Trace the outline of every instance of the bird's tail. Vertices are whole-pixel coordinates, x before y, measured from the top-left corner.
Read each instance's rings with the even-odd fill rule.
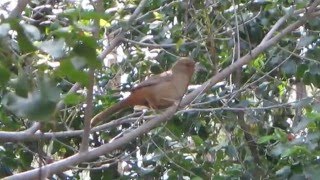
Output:
[[[129,102],[128,104],[128,99],[124,99],[113,105],[109,108],[104,110],[96,115],[91,119],[91,127],[93,127],[99,123],[105,121],[109,120],[113,114],[123,109],[125,109],[131,106]]]

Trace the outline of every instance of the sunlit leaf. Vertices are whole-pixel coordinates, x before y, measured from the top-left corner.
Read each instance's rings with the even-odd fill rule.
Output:
[[[153,21],[153,22],[149,24],[149,28],[151,29],[155,29],[159,27],[162,23],[162,21],[155,20],[157,21]]]
[[[185,41],[183,40],[185,39],[179,39],[176,43],[176,49],[178,49],[182,46],[180,45],[183,45]]]
[[[39,40],[41,36],[40,32],[37,27],[29,24],[23,24],[21,25],[23,29],[25,34],[29,39],[31,41]]]
[[[66,95],[63,100],[64,100],[64,103],[68,105],[74,105],[78,104],[83,101],[84,101],[84,96],[83,96],[79,94],[73,93],[69,93],[71,94]]]
[[[156,20],[161,20],[166,16],[157,12],[153,12],[153,14]]]
[[[60,40],[54,40],[44,41],[37,45],[38,47],[39,48],[50,55],[54,58],[60,58],[64,56],[65,54],[64,50],[65,46],[65,43],[63,39],[58,39]]]
[[[110,27],[111,26],[110,22],[107,21],[103,19],[100,19],[99,24],[101,27]]]
[[[4,24],[0,24],[0,38],[5,37],[8,33],[10,29],[10,25],[7,23],[2,23]]]
[[[273,135],[269,135],[267,136],[263,136],[258,139],[257,143],[260,144],[266,143],[272,140],[275,140],[275,137]]]

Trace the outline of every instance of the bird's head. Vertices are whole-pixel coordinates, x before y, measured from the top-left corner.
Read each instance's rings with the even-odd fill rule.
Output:
[[[172,70],[173,73],[177,72],[181,72],[190,74],[192,75],[195,69],[195,65],[196,63],[192,58],[188,57],[182,57],[178,60],[177,60],[175,64],[173,65]]]

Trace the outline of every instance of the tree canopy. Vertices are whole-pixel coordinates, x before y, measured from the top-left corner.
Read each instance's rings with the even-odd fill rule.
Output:
[[[315,179],[319,176],[320,136],[320,105],[319,101],[320,71],[319,55],[320,0],[305,1],[301,0],[206,0],[202,1],[190,0],[86,0],[82,1],[62,0],[22,0],[10,1],[2,0],[0,7],[0,177],[11,179],[79,179],[83,178],[100,179],[228,179]],[[160,111],[149,109],[133,108],[114,114],[109,122],[90,128],[90,121],[93,116],[124,98],[132,87],[152,74],[158,74],[169,69],[178,57],[190,56],[198,63],[189,88],[179,105]]]

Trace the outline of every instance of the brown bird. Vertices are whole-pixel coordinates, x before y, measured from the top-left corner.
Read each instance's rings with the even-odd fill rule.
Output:
[[[144,81],[140,83],[131,90],[131,94],[126,98],[120,101],[109,108],[101,112],[92,118],[91,123],[92,127],[101,122],[108,119],[113,114],[123,109],[135,106],[136,105],[140,105],[149,107],[153,109],[161,109],[169,107],[174,104],[175,101],[180,100],[186,91],[190,81],[195,69],[195,62],[191,58],[185,57],[181,57],[172,67],[171,69],[160,74],[152,76]]]

